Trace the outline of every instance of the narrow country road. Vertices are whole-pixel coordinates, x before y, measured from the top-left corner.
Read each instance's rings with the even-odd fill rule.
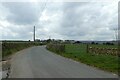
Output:
[[[65,58],[55,54],[47,50],[46,50],[45,46],[36,46],[34,47],[28,48],[21,51],[20,51],[14,55],[11,61],[11,73],[9,77],[12,78],[117,78],[117,75],[115,75],[111,73],[105,72],[101,70],[99,70],[95,68],[88,66],[82,63],[79,63],[70,59]]]

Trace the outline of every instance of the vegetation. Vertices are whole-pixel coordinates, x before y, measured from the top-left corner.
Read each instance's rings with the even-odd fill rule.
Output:
[[[117,73],[120,69],[118,64],[120,63],[118,60],[119,60],[119,57],[117,56],[107,55],[101,54],[103,55],[94,55],[90,53],[87,53],[87,45],[85,44],[66,44],[65,47],[65,52],[60,54],[56,52],[56,53],[65,57],[73,59],[86,64],[97,67],[101,69],[102,69],[112,72]],[[110,48],[115,48],[118,46],[116,45],[106,45],[98,44],[100,45],[96,44],[93,44],[95,45],[91,44],[88,46],[95,46],[93,47],[97,46],[95,47]],[[50,49],[48,49],[52,51],[54,50]],[[50,48],[52,48],[51,46]]]
[[[35,42],[2,42],[2,56],[3,60],[6,56],[12,55],[11,54],[23,49],[26,48],[36,45],[43,45],[41,43]]]
[[[51,49],[50,50],[55,52],[58,53],[64,53],[65,51],[65,45],[61,44],[48,44],[47,47],[47,49]]]

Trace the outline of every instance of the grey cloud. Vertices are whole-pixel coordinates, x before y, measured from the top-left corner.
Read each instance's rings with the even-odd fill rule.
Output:
[[[34,5],[34,3],[32,3],[26,2],[28,3],[22,2],[9,2],[11,3],[7,2],[9,3],[3,3],[3,7],[4,6],[9,9],[9,10],[11,14],[7,16],[7,20],[10,22],[12,22],[16,24],[21,25],[32,24],[38,21],[40,13],[40,9],[39,6]]]
[[[116,9],[115,8],[113,12],[109,13],[111,10],[111,8],[106,8],[113,4],[111,3],[109,3],[109,5],[105,3],[104,4],[100,3],[96,3],[80,2],[81,3],[73,2],[74,3],[70,2],[66,3],[47,3],[47,5],[44,12],[42,12],[46,14],[42,15],[41,14],[42,10],[41,3],[38,3],[38,5],[36,5],[29,3],[4,3],[3,5],[9,10],[11,14],[9,14],[6,20],[11,24],[11,26],[7,26],[8,31],[13,39],[31,39],[33,34],[33,25],[36,25],[36,38],[45,39],[49,37],[50,36],[52,36],[52,38],[67,39],[86,40],[107,40],[114,39],[114,34],[113,30],[117,25],[117,19],[116,21],[117,16],[116,15],[117,13],[114,14],[114,11],[118,10]],[[40,20],[40,14],[41,16],[41,19],[44,18],[48,17],[48,20]],[[7,38],[7,37],[8,36],[4,37]],[[43,2],[42,5],[44,4]],[[107,31],[106,29],[107,27]],[[15,35],[16,33],[16,37]]]
[[[63,22],[62,20],[61,27],[62,27],[61,31],[57,31],[61,33],[59,34],[70,36],[68,37],[72,36],[70,37],[77,36],[85,36],[89,34],[96,36],[101,36],[98,34],[103,34],[101,35],[104,37],[101,37],[101,39],[106,37],[103,36],[109,36],[111,35],[107,35],[107,34],[114,34],[109,32],[112,32],[109,30],[106,32],[104,32],[100,31],[99,33],[95,30],[99,30],[99,28],[104,28],[104,31],[106,27],[108,28],[112,27],[111,28],[115,27],[113,26],[117,27],[114,25],[117,25],[115,21],[113,20],[114,21],[110,23],[112,24],[110,25],[109,26],[110,20],[109,22],[110,18],[110,15],[109,18],[107,14],[106,13],[103,17],[102,14],[103,13],[105,12],[101,12],[102,7],[100,3],[97,4],[93,3],[87,3],[87,5],[85,4],[84,6],[84,3],[68,3],[63,7],[65,7],[63,11],[64,11]],[[106,35],[102,35],[104,34],[106,34]],[[112,16],[114,16],[113,14]],[[100,39],[99,37],[98,39]]]
[[[3,34],[2,33],[3,39],[22,39],[20,40],[25,39],[32,39],[32,37],[33,27],[31,26],[32,27],[28,26],[23,26],[11,25],[13,26],[8,26],[7,28],[3,30],[5,32],[2,32]],[[16,26],[16,27],[15,28],[15,26]]]

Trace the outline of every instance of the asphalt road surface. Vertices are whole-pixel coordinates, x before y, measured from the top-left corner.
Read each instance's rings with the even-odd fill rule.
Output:
[[[100,70],[99,69],[88,66],[82,63],[79,63],[70,59],[65,58],[55,54],[47,50],[46,50],[45,46],[37,46],[29,48],[28,48],[21,51],[20,51],[13,56],[11,63],[11,73],[9,77],[12,78],[117,78],[118,76],[112,73],[107,72]]]

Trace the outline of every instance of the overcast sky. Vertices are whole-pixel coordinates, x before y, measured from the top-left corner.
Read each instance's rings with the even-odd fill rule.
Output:
[[[114,40],[115,38],[115,31],[114,29],[118,27],[118,3],[116,2],[33,2],[3,2],[5,3],[0,3],[0,35],[0,39],[9,40],[15,39],[16,40],[33,40],[33,27],[35,24],[36,28],[36,38],[39,39],[48,39],[49,37],[53,39],[60,39],[85,40]]]

